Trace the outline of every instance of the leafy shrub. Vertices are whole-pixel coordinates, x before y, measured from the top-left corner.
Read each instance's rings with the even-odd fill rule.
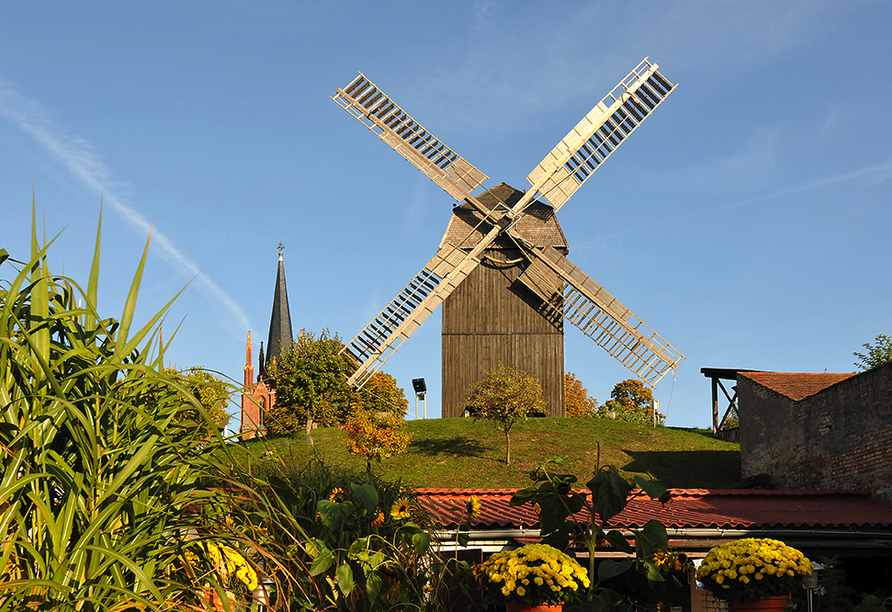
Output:
[[[605,419],[610,418],[619,421],[648,425],[652,425],[653,419],[651,415],[638,409],[629,408],[613,400],[609,400],[592,415],[596,418],[600,418]],[[613,416],[609,415],[612,410]]]
[[[361,610],[432,609],[436,606],[428,594],[436,585],[435,577],[441,565],[430,549],[429,520],[410,491],[398,482],[386,482],[369,473],[354,473],[328,466],[317,458],[295,473],[283,467],[278,476],[271,474],[266,478],[268,484],[245,497],[240,504],[243,518],[266,535],[262,549],[276,564],[267,571],[280,586],[283,600],[275,603],[290,609],[327,610]]]

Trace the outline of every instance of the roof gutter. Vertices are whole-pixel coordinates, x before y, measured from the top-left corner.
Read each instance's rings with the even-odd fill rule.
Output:
[[[833,542],[821,542],[822,546],[831,547],[862,548],[888,550],[892,549],[892,531],[843,530],[839,529],[795,529],[785,528],[777,529],[761,528],[745,529],[709,528],[668,528],[667,533],[670,539],[697,540],[716,540],[752,537],[795,538],[809,540],[829,540]],[[506,544],[513,539],[529,539],[541,537],[541,530],[521,527],[491,530],[474,530],[461,532],[469,536],[469,541],[484,544],[484,548]],[[458,530],[440,530],[432,534],[442,549],[455,544]],[[627,529],[619,529],[624,536],[630,538],[634,537],[635,532]]]

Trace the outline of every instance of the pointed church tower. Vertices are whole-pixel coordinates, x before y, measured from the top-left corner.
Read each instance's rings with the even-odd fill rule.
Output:
[[[274,400],[275,392],[268,388],[265,382],[259,376],[256,382],[254,376],[255,371],[252,356],[253,351],[251,334],[249,330],[246,345],[246,363],[244,367],[244,384],[241,402],[240,428],[239,432],[241,437],[246,440],[266,433],[266,427],[264,421],[265,412]]]
[[[253,350],[250,330],[248,334],[246,349],[246,363],[244,369],[244,388],[242,396],[240,435],[245,440],[266,434],[265,413],[275,404],[275,391],[269,384],[266,374],[267,366],[281,355],[283,350],[292,342],[292,334],[283,258],[284,247],[280,242],[278,247],[279,255],[276,281],[266,354],[262,342],[259,353],[257,378],[254,380]]]
[[[266,348],[266,358],[265,365],[267,366],[275,359],[279,358],[284,349],[292,342],[292,331],[286,284],[283,256],[284,246],[279,242],[278,249],[279,253],[277,273],[269,332]]]

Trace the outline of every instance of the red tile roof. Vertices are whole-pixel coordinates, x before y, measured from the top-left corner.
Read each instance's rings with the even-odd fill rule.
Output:
[[[746,372],[740,371],[738,376],[748,379],[779,394],[787,397],[795,401],[799,401],[817,393],[837,383],[856,375],[858,373],[788,373],[766,372]]]
[[[761,527],[769,528],[892,527],[892,500],[873,499],[867,493],[848,491],[790,491],[674,489],[670,501],[664,505],[645,496],[634,497],[623,511],[611,520],[612,525],[637,528],[651,519],[659,519],[666,527],[743,529]],[[461,520],[465,501],[471,495],[476,495],[482,504],[482,515],[474,525],[475,529],[538,527],[538,519],[530,504],[511,508],[510,501],[515,489],[416,489],[420,503],[448,528],[455,528]]]

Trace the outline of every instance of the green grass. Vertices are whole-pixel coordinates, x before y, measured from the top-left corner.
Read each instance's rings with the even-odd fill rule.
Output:
[[[373,468],[376,474],[417,487],[470,488],[515,488],[528,486],[530,471],[542,465],[555,472],[575,474],[582,485],[590,478],[598,462],[599,450],[601,465],[614,464],[627,476],[637,473],[649,473],[671,488],[737,488],[741,487],[739,445],[714,439],[703,430],[648,426],[598,419],[539,418],[516,424],[511,434],[512,462],[506,467],[504,434],[490,424],[458,418],[408,421],[408,429],[412,437],[407,452],[394,456]],[[281,436],[248,443],[248,448],[271,443],[281,461],[298,470],[315,454],[329,464],[360,470],[365,466],[364,458],[352,457],[346,449],[345,434],[336,427],[314,430],[310,440],[302,433],[289,437]]]

